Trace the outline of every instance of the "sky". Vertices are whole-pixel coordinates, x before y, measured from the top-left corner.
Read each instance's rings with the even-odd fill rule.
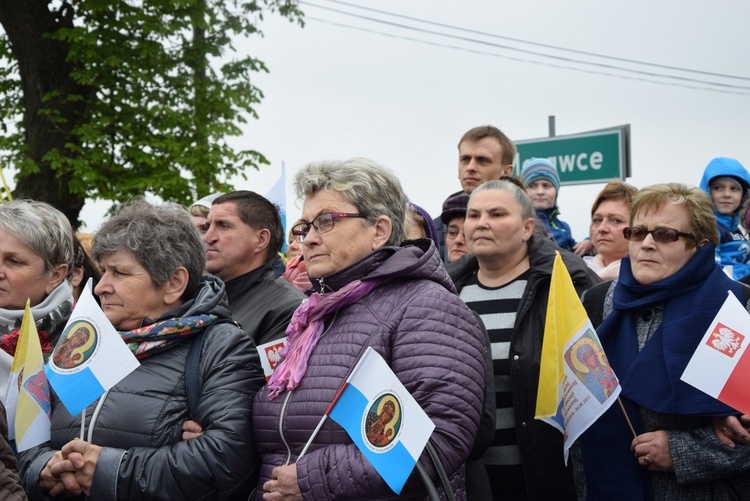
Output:
[[[254,78],[266,97],[257,109],[260,118],[245,125],[243,136],[231,140],[237,147],[258,149],[272,164],[247,173],[247,180],[235,180],[236,187],[266,194],[281,174],[282,161],[287,165],[287,219],[291,224],[302,212],[292,190],[293,175],[300,167],[315,160],[369,157],[397,173],[409,198],[437,217],[447,195],[459,190],[456,144],[465,131],[477,125],[494,124],[515,141],[548,136],[548,116],[554,116],[558,136],[630,124],[631,177],[626,180],[637,187],[674,181],[698,185],[705,165],[716,156],[732,156],[750,168],[750,53],[746,22],[750,17],[750,2],[735,0],[712,2],[685,0],[606,2],[591,0],[553,1],[447,0],[304,0],[299,3],[306,15],[305,28],[267,12],[261,25],[264,36],[237,42],[237,49],[263,59],[271,72]],[[603,184],[562,186],[558,200],[562,219],[570,224],[577,241],[587,236],[591,204]],[[102,203],[86,205],[82,214],[86,231],[94,231],[102,221]]]

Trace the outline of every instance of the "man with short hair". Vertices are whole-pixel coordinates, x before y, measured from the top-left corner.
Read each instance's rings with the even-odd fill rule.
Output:
[[[490,125],[485,125],[472,128],[463,135],[458,144],[459,155],[458,176],[463,190],[450,195],[449,199],[461,194],[470,195],[475,188],[487,181],[499,179],[504,176],[511,176],[513,169],[513,163],[517,150],[512,141],[499,129]],[[445,246],[447,229],[440,218],[434,218],[441,243],[440,249],[443,261],[447,262],[446,250]]]
[[[203,237],[207,245],[206,256],[206,271],[225,282],[232,317],[258,345],[284,337],[286,328],[294,311],[306,296],[282,278],[276,278],[273,269],[273,264],[282,246],[284,232],[277,206],[255,192],[243,190],[224,194],[214,200],[207,218],[207,230]]]

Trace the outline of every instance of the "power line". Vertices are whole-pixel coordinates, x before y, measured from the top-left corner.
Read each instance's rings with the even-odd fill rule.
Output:
[[[666,82],[650,79],[617,74],[594,70],[561,65],[516,57],[457,46],[444,43],[435,42],[402,35],[398,35],[362,27],[357,27],[350,25],[306,15],[306,19],[320,22],[326,24],[352,30],[361,31],[397,39],[401,39],[438,47],[449,48],[475,54],[486,55],[519,62],[535,64],[548,67],[576,71],[596,75],[600,75],[623,79],[691,89],[712,91],[715,92],[739,95],[746,95],[750,96],[750,93],[683,84],[674,82]]]
[[[692,84],[707,85],[713,87],[706,87],[673,83],[672,85],[690,88],[736,94],[747,95],[744,91],[750,91],[750,87],[680,76],[633,69],[607,64],[581,60],[524,49],[425,29],[361,15],[311,3],[304,0],[300,3],[372,22],[426,34],[435,35],[471,43],[499,48],[563,62],[587,65],[617,71],[641,75],[654,78],[661,78],[675,80]],[[314,17],[305,16],[310,19],[338,26],[397,38],[401,38],[422,43],[452,48],[485,55],[490,55],[518,61],[535,63],[563,69],[568,69],[590,73],[655,83],[670,84],[666,82],[662,82],[645,78],[628,77],[602,71],[585,70],[580,68],[551,64],[533,60],[500,55],[496,53],[475,50],[457,46],[432,42],[422,39],[395,35],[372,29],[354,26]]]
[[[367,11],[448,29],[519,43],[571,53],[640,65],[717,77],[742,80],[750,82],[750,77],[746,77],[719,73],[648,62],[568,48],[495,34],[428,20],[396,13],[350,3],[339,0],[323,0],[328,2]],[[323,8],[327,8],[301,0],[300,3]]]

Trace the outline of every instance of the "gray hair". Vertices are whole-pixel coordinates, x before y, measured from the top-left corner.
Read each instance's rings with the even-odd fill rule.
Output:
[[[157,206],[139,198],[126,205],[114,216],[104,223],[96,234],[92,248],[92,257],[100,264],[103,258],[121,250],[129,252],[148,272],[155,286],[160,287],[169,279],[178,267],[186,267],[188,274],[188,284],[181,299],[187,300],[193,298],[199,289],[201,278],[205,264],[205,248],[198,231],[192,223],[186,209],[179,205],[172,203]]]
[[[43,259],[45,275],[53,272],[56,267],[62,264],[68,264],[68,279],[72,276],[74,265],[73,232],[69,221],[65,215],[57,209],[44,202],[27,199],[19,199],[0,205],[0,229],[13,236],[30,248]]]
[[[545,234],[543,223],[537,217],[530,198],[522,185],[506,180],[490,180],[475,188],[469,198],[469,204],[476,193],[479,192],[493,190],[510,192],[514,200],[518,203],[521,208],[521,215],[522,219],[532,218],[535,222],[535,226],[532,239],[529,239],[529,247],[533,239],[540,238],[547,238]]]
[[[514,199],[521,207],[521,217],[524,219],[531,218],[535,218],[535,211],[532,203],[528,195],[524,189],[512,182],[504,180],[492,180],[486,182],[475,188],[469,198],[469,204],[477,192],[492,190],[505,191],[510,192]]]
[[[299,171],[295,177],[295,187],[297,195],[300,199],[314,195],[320,191],[331,189],[343,195],[345,199],[354,205],[367,222],[373,225],[379,216],[384,215],[390,218],[392,230],[386,245],[397,246],[405,239],[404,223],[406,208],[406,198],[399,180],[390,170],[371,160],[363,158],[353,158],[345,161],[323,161],[311,163]]]

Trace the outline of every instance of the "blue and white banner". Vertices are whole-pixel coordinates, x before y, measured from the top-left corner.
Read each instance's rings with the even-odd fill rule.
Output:
[[[329,415],[334,420],[345,429],[362,453],[396,494],[400,493],[436,426],[399,380],[382,357],[370,347],[362,357],[345,384],[346,385]]]
[[[91,280],[84,288],[72,314],[45,368],[45,373],[50,384],[71,415],[76,415],[137,368],[140,364],[107,318],[94,298],[91,289]]]

